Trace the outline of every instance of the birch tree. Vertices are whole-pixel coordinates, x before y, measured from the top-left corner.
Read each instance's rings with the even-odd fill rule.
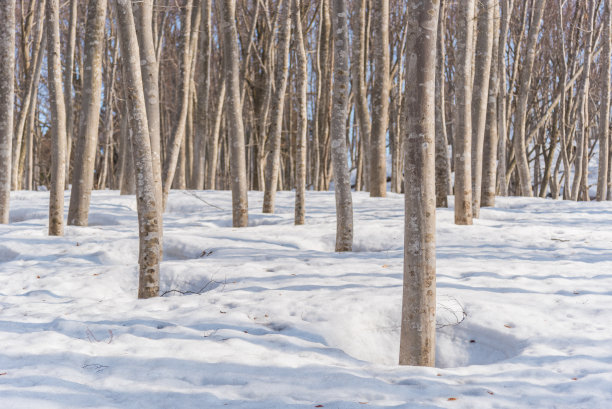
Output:
[[[597,192],[597,201],[606,200],[607,196],[609,159],[610,151],[610,101],[611,81],[612,69],[611,71],[612,49],[611,37],[610,35],[612,20],[612,15],[611,11],[612,5],[612,0],[604,0],[604,13],[602,19],[603,31],[602,38],[603,48],[601,60],[603,61],[601,69],[601,81],[602,87],[600,101],[599,136],[599,158]]]
[[[47,64],[51,121],[52,143],[52,158],[49,211],[49,235],[63,236],[64,231],[63,211],[64,205],[65,168],[66,152],[66,118],[61,77],[60,42],[59,19],[59,0],[48,0],[46,5],[47,35]]]
[[[221,5],[222,11],[223,59],[223,66],[225,73],[226,89],[227,122],[229,127],[230,161],[233,219],[233,227],[248,227],[248,204],[246,171],[244,127],[242,117],[242,111],[240,94],[238,41],[235,17],[235,0],[223,0]]]
[[[297,57],[297,67],[296,80],[298,112],[297,124],[296,169],[296,184],[295,207],[295,214],[294,221],[296,225],[302,225],[305,221],[305,200],[306,178],[306,151],[308,124],[307,109],[308,73],[308,64],[304,41],[301,14],[302,0],[292,0],[293,6],[293,24],[295,32],[295,36],[294,40]]]
[[[2,23],[0,26],[0,59],[3,63],[3,69],[0,70],[0,223],[5,224],[9,222],[10,191],[11,189],[11,167],[13,124],[14,94],[15,48],[15,0],[0,1],[0,20]]]
[[[87,9],[85,48],[84,75],[81,103],[82,111],[80,122],[76,153],[71,196],[67,221],[69,225],[86,226],[88,222],[88,216],[91,194],[93,188],[96,151],[98,144],[98,133],[102,84],[102,54],[104,47],[104,42],[107,0],[90,0]]]
[[[345,0],[332,0],[332,21],[334,44],[333,83],[332,97],[331,142],[331,155],[333,170],[334,186],[336,205],[337,228],[336,235],[336,252],[352,251],[353,231],[353,214],[351,190],[347,156],[346,139],[346,127],[348,112],[349,75],[349,51],[348,14]]]
[[[436,211],[435,180],[435,95],[436,45],[439,3],[426,0],[417,0],[410,9],[409,24],[418,24],[418,34],[414,42],[414,49],[408,49],[408,55],[416,55],[416,78],[406,77],[405,93],[408,105],[407,122],[405,129],[405,160],[404,165],[405,191],[404,254],[404,272],[400,348],[399,361],[400,365],[435,366],[435,321],[436,299],[435,217]]]

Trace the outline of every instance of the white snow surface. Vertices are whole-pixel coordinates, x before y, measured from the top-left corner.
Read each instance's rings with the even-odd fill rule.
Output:
[[[354,193],[354,253],[334,253],[335,219],[333,192],[308,192],[306,226],[293,226],[293,192],[278,192],[275,215],[261,214],[262,193],[249,193],[249,228],[231,228],[231,192],[171,192],[164,220],[164,260],[161,266],[161,298],[137,300],[137,223],[135,198],[110,191],[93,193],[89,227],[67,226],[64,237],[47,237],[48,192],[13,192],[9,225],[0,225],[0,403],[3,408],[246,408],[251,409],[298,408],[568,408],[600,409],[612,408],[612,203],[583,203],[521,198],[498,198],[496,208],[483,209],[473,226],[454,226],[452,208],[437,210],[437,297],[438,309],[437,368],[398,367],[403,260],[403,197],[370,198],[364,193]]]

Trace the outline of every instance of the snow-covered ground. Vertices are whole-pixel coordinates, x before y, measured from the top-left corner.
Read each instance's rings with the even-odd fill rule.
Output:
[[[262,193],[250,193],[250,228],[232,229],[230,192],[172,192],[165,217],[164,260],[161,268],[163,297],[137,301],[137,247],[135,199],[108,192],[94,192],[89,227],[67,227],[65,237],[46,236],[48,193],[15,192],[11,197],[11,225],[0,225],[0,407],[5,408],[314,408],[563,408],[606,409],[612,407],[612,203],[580,203],[518,198],[499,199],[496,209],[484,209],[474,226],[454,226],[451,208],[438,211],[438,311],[437,368],[397,367],[402,275],[403,197],[391,194],[386,199],[372,199],[361,193],[354,194],[355,214],[354,253],[334,254],[335,215],[333,193],[307,193],[307,225],[293,227],[293,193],[279,192],[276,215],[261,214]]]

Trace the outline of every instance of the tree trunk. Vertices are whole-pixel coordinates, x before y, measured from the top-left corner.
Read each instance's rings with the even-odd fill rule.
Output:
[[[448,203],[450,171],[448,164],[448,138],[446,129],[445,94],[445,46],[446,16],[447,2],[443,0],[440,8],[437,35],[437,56],[436,60],[437,68],[437,73],[435,79],[436,94],[435,117],[436,129],[435,152],[435,165],[436,207],[448,207]]]
[[[102,88],[102,53],[104,49],[104,42],[107,0],[90,0],[87,9],[88,13],[86,26],[84,74],[84,86],[81,99],[81,113],[77,147],[74,164],[72,189],[67,223],[70,225],[87,226],[88,222],[88,215],[93,184],[96,153],[98,143],[100,107]]]
[[[374,80],[372,91],[372,128],[370,148],[370,162],[369,189],[371,197],[385,197],[387,176],[386,171],[386,138],[389,119],[389,92],[390,88],[389,67],[390,60],[389,39],[389,0],[378,0],[373,10],[373,50],[375,63]]]
[[[3,68],[0,72],[0,223],[4,224],[9,223],[9,216],[11,181],[11,165],[13,126],[14,92],[15,48],[15,0],[6,0],[0,3],[0,36],[0,59],[3,63]]]
[[[528,160],[526,150],[526,141],[525,139],[529,91],[531,86],[532,74],[541,22],[546,0],[535,0],[532,19],[529,29],[526,47],[527,54],[523,61],[519,78],[519,88],[516,106],[516,117],[515,121],[513,142],[514,152],[519,179],[521,195],[531,197],[533,196]]]
[[[248,227],[248,206],[245,149],[245,139],[240,98],[239,63],[238,41],[235,17],[235,0],[222,0],[222,9],[223,47],[223,63],[227,92],[226,96],[227,116],[230,135],[231,185],[232,193],[233,227]]]
[[[435,366],[436,265],[435,220],[436,215],[435,172],[435,97],[436,43],[439,3],[426,0],[419,0],[412,6],[408,24],[418,24],[418,35],[414,43],[414,49],[409,49],[407,53],[416,55],[416,79],[408,76],[405,90],[408,107],[405,142],[406,158],[404,164],[405,188],[404,273],[399,364],[404,365]]]
[[[162,224],[159,216],[161,203],[157,202],[150,140],[140,62],[138,45],[130,0],[117,0],[118,27],[121,32],[120,42],[126,75],[127,102],[129,106],[133,153],[136,172],[137,205],[139,225],[139,275],[138,298],[148,298],[158,296],[159,292],[159,266],[162,256]]]
[[[46,18],[48,26],[47,33],[47,54],[49,95],[51,115],[52,147],[52,160],[49,213],[49,235],[63,236],[64,226],[63,218],[66,150],[66,118],[61,79],[60,41],[59,18],[59,0],[48,0],[46,10]]]
[[[472,207],[473,217],[478,218],[480,213],[481,192],[482,182],[483,152],[489,90],[490,73],[492,58],[494,13],[494,0],[480,0],[478,4],[478,31],[475,54],[474,76],[472,102],[472,143],[471,147],[472,173]]]
[[[304,39],[302,29],[301,15],[300,11],[302,6],[302,0],[293,0],[293,21],[295,33],[295,46],[297,57],[297,67],[296,80],[298,112],[297,123],[296,172],[295,218],[294,219],[295,225],[301,225],[305,223],[305,200],[306,178],[306,150],[308,126],[307,107],[308,75],[308,62],[304,44]]]
[[[274,213],[274,201],[277,188],[280,163],[280,155],[282,135],[282,124],[285,101],[285,95],[287,86],[289,62],[289,53],[291,26],[290,0],[284,0],[282,5],[280,20],[281,25],[278,38],[278,50],[276,66],[274,93],[271,102],[271,120],[269,136],[267,139],[268,145],[268,150],[266,167],[264,196],[262,213]]]
[[[73,138],[74,134],[74,99],[72,95],[75,60],[76,41],[77,33],[78,9],[79,0],[70,0],[70,17],[68,40],[66,44],[65,66],[64,77],[64,95],[66,111],[66,119],[67,125],[66,132],[67,136],[66,151],[66,169],[65,174],[67,186],[69,182],[70,170],[70,162]]]
[[[332,94],[332,118],[331,127],[332,149],[331,156],[333,169],[334,187],[336,203],[337,230],[336,235],[336,252],[352,251],[353,231],[353,213],[350,180],[348,168],[346,141],[346,132],[349,85],[348,18],[347,9],[345,0],[332,0],[332,21],[334,37],[333,89]]]
[[[207,156],[207,167],[205,188],[213,190],[216,189],[216,175],[219,150],[219,139],[221,126],[223,115],[223,107],[225,102],[226,86],[226,81],[222,81],[220,90],[214,115],[214,122],[213,127],[209,135],[209,139],[207,143],[207,148],[206,152]]]
[[[608,169],[609,165],[608,161],[610,146],[609,148],[610,131],[609,127],[610,123],[610,94],[611,84],[610,80],[612,73],[611,67],[612,51],[611,37],[610,35],[612,19],[611,9],[612,5],[612,0],[604,0],[604,14],[602,19],[603,29],[602,41],[603,43],[601,77],[601,81],[602,85],[600,103],[599,134],[599,161],[597,191],[597,201],[606,200],[607,196],[608,176]]]
[[[454,143],[455,171],[455,223],[459,225],[472,225],[471,157],[471,144],[472,132],[471,109],[472,91],[471,82],[473,43],[474,0],[461,0],[458,6],[457,19],[457,44],[456,85],[455,89],[457,110],[457,124]]]
[[[198,103],[196,117],[195,141],[196,159],[194,184],[196,189],[201,190],[205,188],[210,189],[210,185],[205,183],[205,168],[207,164],[205,157],[207,154],[207,142],[210,136],[209,128],[210,121],[208,112],[209,108],[211,68],[211,60],[210,56],[212,49],[211,43],[212,39],[211,9],[212,5],[212,0],[203,0],[201,5],[202,7],[202,17],[199,52],[198,55],[200,62],[200,70],[196,78]]]

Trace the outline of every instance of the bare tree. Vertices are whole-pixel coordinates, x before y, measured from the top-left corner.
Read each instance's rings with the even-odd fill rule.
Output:
[[[0,3],[0,20],[2,23],[0,26],[0,59],[3,63],[3,68],[0,72],[0,222],[5,224],[9,222],[10,192],[11,188],[11,165],[13,126],[14,88],[15,54],[15,0],[8,0]]]
[[[263,213],[274,213],[274,201],[278,183],[280,160],[282,129],[282,123],[285,101],[285,95],[287,86],[289,62],[289,53],[291,26],[290,0],[284,0],[280,12],[280,28],[278,38],[278,44],[274,91],[271,103],[271,122],[268,140],[268,150],[266,169],[263,208]]]
[[[49,95],[51,112],[52,150],[52,159],[49,212],[49,235],[62,236],[64,231],[63,213],[64,203],[65,170],[66,144],[66,118],[61,77],[60,46],[59,15],[59,0],[48,0],[46,6],[46,17],[48,26],[47,33],[47,54]]]
[[[147,115],[141,71],[138,45],[132,8],[130,0],[117,0],[118,25],[120,32],[120,45],[124,59],[126,78],[124,78],[131,123],[133,155],[136,173],[136,193],[139,227],[139,277],[138,298],[148,298],[157,296],[159,292],[159,266],[162,256],[162,226],[160,218],[160,208],[162,204],[157,201]]]
[[[98,131],[100,112],[100,107],[102,87],[102,54],[104,47],[104,42],[107,0],[90,0],[87,8],[88,12],[86,26],[84,75],[81,105],[83,113],[81,115],[75,160],[75,164],[68,217],[68,225],[86,226],[88,222],[88,213],[93,185],[96,151],[98,144]]]
[[[601,201],[606,199],[607,195],[609,159],[610,151],[610,97],[611,85],[610,80],[612,73],[611,67],[612,51],[612,46],[610,33],[612,21],[612,15],[611,11],[612,5],[612,0],[604,0],[604,14],[602,19],[603,29],[602,41],[603,45],[602,57],[601,80],[602,85],[600,103],[599,134],[599,162],[597,192],[597,200]]]
[[[390,88],[389,65],[390,60],[389,39],[389,0],[379,0],[373,10],[373,49],[375,65],[374,76],[374,84],[372,90],[372,130],[370,148],[369,190],[372,197],[386,197],[386,137],[389,118],[389,92]]]
[[[333,98],[331,128],[331,157],[332,161],[336,204],[337,229],[336,234],[336,252],[352,251],[353,231],[353,214],[351,190],[348,165],[346,142],[346,128],[348,112],[349,74],[349,52],[348,14],[345,0],[332,0],[332,22],[334,43],[333,86]]]
[[[65,55],[64,84],[64,93],[66,112],[66,118],[67,126],[66,131],[67,135],[66,152],[66,168],[65,175],[67,184],[69,183],[70,169],[70,162],[74,129],[74,99],[72,95],[75,60],[76,41],[77,33],[78,9],[79,0],[70,0],[70,18],[68,34],[68,39],[66,43]]]
[[[233,227],[248,227],[248,206],[244,130],[240,94],[238,41],[235,17],[235,0],[222,0],[222,13],[223,57],[223,64],[227,91],[226,96],[227,116],[230,135],[231,184],[232,190]]]
[[[439,3],[426,0],[418,0],[412,5],[408,24],[418,24],[418,35],[414,42],[414,49],[409,49],[408,53],[416,56],[416,78],[406,77],[407,81],[405,90],[408,107],[408,114],[405,139],[406,158],[404,164],[405,192],[404,271],[399,365],[435,366],[436,263],[435,222],[436,207],[435,186],[435,95],[436,45]]]
[[[471,104],[472,88],[471,84],[472,72],[473,36],[474,0],[459,0],[457,14],[457,46],[456,81],[455,87],[457,111],[456,119],[457,123],[453,150],[455,169],[455,223],[461,225],[472,225],[471,157],[472,122],[471,117]]]
[[[295,222],[296,225],[302,225],[305,221],[305,199],[306,177],[306,149],[308,125],[307,110],[308,68],[308,64],[303,35],[301,16],[301,12],[302,0],[292,0],[293,6],[293,22],[295,33],[294,41],[297,57],[297,67],[296,80],[298,111],[297,125],[296,170]]]
[[[448,138],[446,126],[445,91],[445,82],[444,78],[445,72],[446,48],[445,44],[446,18],[446,12],[448,5],[448,1],[442,0],[440,5],[439,18],[437,37],[437,72],[435,80],[436,82],[436,112],[435,116],[436,126],[436,139],[435,143],[436,157],[436,176],[435,180],[436,190],[436,207],[448,207],[448,202],[450,175],[450,168],[448,159]]]

